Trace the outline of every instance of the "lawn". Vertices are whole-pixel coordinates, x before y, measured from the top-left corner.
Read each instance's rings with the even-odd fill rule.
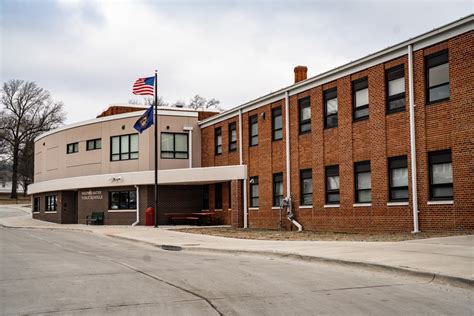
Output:
[[[440,237],[466,235],[473,234],[473,231],[446,233],[442,233],[432,232],[434,233],[422,232],[417,234],[407,233],[354,233],[332,232],[323,232],[305,231],[301,232],[291,231],[249,228],[249,229],[225,227],[198,227],[194,228],[189,228],[175,229],[176,231],[190,233],[225,237],[243,239],[268,240],[312,241],[400,241]]]

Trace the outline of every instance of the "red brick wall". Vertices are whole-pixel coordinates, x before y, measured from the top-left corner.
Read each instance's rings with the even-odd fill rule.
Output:
[[[411,179],[409,179],[409,206],[388,206],[388,157],[407,155],[410,175],[408,76],[407,56],[399,58],[338,79],[323,86],[319,86],[290,97],[291,194],[297,219],[309,230],[362,232],[367,231],[401,231],[408,232],[413,229],[411,192]],[[414,52],[414,65],[418,195],[420,226],[421,231],[449,231],[474,229],[474,118],[473,97],[474,93],[473,62],[474,32],[470,32],[428,48]],[[272,173],[283,172],[286,183],[285,162],[285,128],[282,141],[271,142],[271,107],[283,106],[283,127],[285,124],[284,99],[243,114],[243,152],[244,162],[248,167],[248,176],[259,176],[260,209],[249,211],[249,227],[278,228],[279,211],[272,209]],[[427,152],[451,148],[453,163],[454,189],[454,205],[428,205],[429,193]],[[450,100],[426,106],[424,56],[446,48],[449,50],[450,77]],[[234,165],[239,163],[238,152],[228,153],[228,123],[239,120],[235,117],[202,129],[202,166]],[[385,70],[400,64],[405,65],[406,111],[386,115]],[[354,162],[370,159],[372,176],[372,207],[354,207]],[[366,76],[369,82],[369,120],[352,123],[352,104],[351,81]],[[324,167],[331,165],[339,165],[341,202],[339,208],[325,208],[325,182]],[[323,91],[336,86],[338,93],[338,127],[329,129],[323,128]],[[299,208],[299,171],[311,167],[313,176],[313,208]],[[298,135],[298,99],[310,96],[312,115],[312,133]],[[259,114],[259,146],[248,147],[248,117],[255,114]],[[223,155],[214,156],[214,127],[222,127]],[[212,193],[209,205],[213,204]]]

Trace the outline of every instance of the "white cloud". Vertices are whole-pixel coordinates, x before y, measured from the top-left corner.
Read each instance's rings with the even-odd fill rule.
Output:
[[[35,11],[19,2],[2,16],[1,79],[18,78],[37,81],[40,86],[50,90],[55,98],[65,102],[69,122],[88,119],[98,114],[107,104],[127,101],[134,97],[130,92],[134,80],[139,77],[153,74],[154,68],[159,70],[159,93],[166,101],[187,100],[196,94],[219,99],[224,107],[235,106],[292,83],[294,65],[303,64],[309,66],[309,74],[313,75],[337,66],[468,14],[469,1],[453,2],[430,2],[430,10],[426,10],[426,2],[335,2],[325,1],[289,3],[251,2],[181,2],[175,3],[161,2],[98,1],[41,2]]]

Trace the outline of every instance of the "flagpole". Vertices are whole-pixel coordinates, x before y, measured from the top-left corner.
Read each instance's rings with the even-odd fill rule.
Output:
[[[155,228],[158,228],[158,157],[157,153],[158,145],[157,147],[158,139],[158,128],[157,105],[157,70],[155,70],[154,89],[154,203],[155,215],[154,213],[155,219]]]

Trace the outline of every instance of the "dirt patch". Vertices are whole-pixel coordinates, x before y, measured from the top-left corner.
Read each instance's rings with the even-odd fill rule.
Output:
[[[385,234],[377,233],[372,234],[364,233],[341,233],[319,232],[305,231],[301,232],[291,231],[284,231],[264,229],[257,229],[221,228],[217,228],[207,227],[205,228],[191,228],[175,229],[175,231],[190,233],[225,237],[243,239],[268,240],[283,240],[306,241],[382,241],[386,242],[393,241],[400,241],[441,237],[467,235],[473,234],[474,231],[465,232],[443,233],[430,233],[424,232],[416,234],[406,233],[389,233]]]

